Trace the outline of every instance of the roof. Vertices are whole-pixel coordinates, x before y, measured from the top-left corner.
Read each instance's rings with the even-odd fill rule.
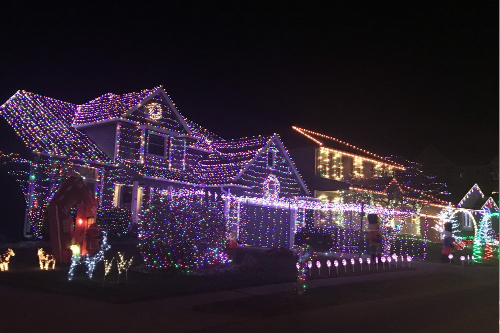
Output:
[[[272,136],[260,136],[252,138],[243,138],[238,140],[220,141],[210,142],[209,147],[212,152],[207,157],[200,161],[195,168],[194,172],[201,182],[211,185],[215,185],[229,183],[234,180],[241,171],[264,149],[272,138]]]
[[[0,113],[23,141],[28,148],[35,153],[45,154],[57,157],[70,158],[86,161],[92,161],[104,163],[113,163],[86,135],[71,126],[71,122],[77,108],[77,105],[21,90],[15,94],[5,103],[0,108]]]
[[[305,137],[306,137],[312,141],[318,146],[341,152],[345,155],[350,155],[354,157],[361,157],[366,160],[372,160],[370,161],[381,163],[392,166],[398,169],[404,170],[406,168],[402,165],[394,162],[386,158],[376,154],[364,149],[358,147],[336,138],[302,128],[296,126],[292,126],[293,129]]]
[[[108,93],[103,95],[84,104],[77,106],[73,124],[78,125],[112,119],[119,118],[124,114],[134,107],[151,94],[161,87],[161,86],[150,89],[146,89],[139,92],[134,92],[120,95],[116,95],[112,93]]]

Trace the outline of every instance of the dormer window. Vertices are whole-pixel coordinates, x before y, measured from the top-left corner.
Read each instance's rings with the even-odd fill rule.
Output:
[[[165,157],[166,147],[166,138],[164,135],[160,135],[155,132],[154,133],[150,131],[147,138],[148,139],[147,144],[147,153],[151,155],[157,155],[155,156]]]
[[[275,156],[275,152],[273,150],[269,150],[267,154],[267,167],[272,168],[274,168]]]

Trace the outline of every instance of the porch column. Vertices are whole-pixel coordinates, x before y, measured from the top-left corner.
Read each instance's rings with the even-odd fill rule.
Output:
[[[138,198],[138,191],[139,187],[138,185],[138,181],[133,181],[132,197],[131,206],[132,217],[131,224],[137,224],[138,216],[137,206]]]
[[[296,222],[297,212],[296,208],[291,208],[290,203],[289,206],[290,221],[289,240],[289,249],[292,249],[294,245],[295,236],[296,228]]]

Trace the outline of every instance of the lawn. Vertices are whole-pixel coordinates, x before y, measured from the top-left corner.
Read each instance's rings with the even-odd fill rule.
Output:
[[[128,272],[128,279],[122,273],[119,283],[116,265],[103,283],[104,267],[102,262],[98,264],[93,279],[89,280],[85,273],[85,266],[79,266],[72,281],[67,280],[68,265],[58,263],[55,270],[43,271],[38,268],[37,246],[15,248],[16,255],[11,260],[9,271],[0,272],[0,284],[5,284],[42,291],[84,297],[114,303],[122,303],[175,296],[235,289],[254,286],[282,283],[294,283],[297,277],[295,256],[278,252],[271,255],[265,249],[251,248],[239,248],[232,263],[196,270],[188,274],[172,270],[159,270],[146,268],[134,243],[129,244],[113,244],[111,249],[105,254],[109,260],[119,251],[125,252],[127,257],[134,256],[134,264]],[[357,259],[353,269],[348,258],[346,268],[341,263],[342,257],[318,252],[311,259],[313,266],[307,273],[307,280],[354,276],[411,269],[406,262],[404,268],[399,261],[397,270],[394,261],[390,267],[385,262],[385,267],[380,263],[378,269],[374,265],[369,268],[365,261],[362,271]],[[329,273],[326,263],[327,258],[331,260],[332,266]],[[321,272],[315,265],[318,260],[322,263]],[[333,264],[335,258],[339,263],[338,271]]]

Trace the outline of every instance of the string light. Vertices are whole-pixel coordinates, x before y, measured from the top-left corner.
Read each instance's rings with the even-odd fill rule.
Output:
[[[51,265],[53,270],[54,269],[55,269],[56,260],[55,260],[54,256],[45,253],[43,249],[44,248],[39,248],[37,254],[38,254],[40,269],[44,270],[48,270]]]
[[[13,256],[15,256],[15,252],[10,248],[9,248],[1,255],[0,256],[0,271],[8,271],[9,269],[10,258]]]

